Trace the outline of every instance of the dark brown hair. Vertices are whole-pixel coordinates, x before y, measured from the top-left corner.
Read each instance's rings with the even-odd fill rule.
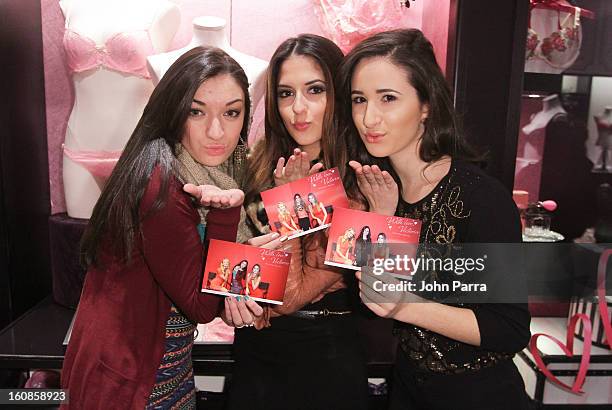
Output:
[[[325,76],[327,99],[321,138],[321,159],[326,168],[335,166],[331,148],[335,143],[337,132],[335,78],[343,57],[342,52],[335,43],[328,39],[314,34],[303,34],[287,39],[277,48],[270,61],[267,73],[267,82],[265,100],[265,135],[256,145],[249,159],[244,184],[246,196],[244,201],[247,205],[254,201],[259,193],[273,185],[273,170],[279,157],[289,157],[298,146],[287,130],[281,117],[278,106],[278,94],[277,89],[281,67],[284,62],[293,55],[310,57],[318,64]]]
[[[212,47],[197,47],[187,52],[173,63],[154,90],[119,160],[105,186],[95,206],[89,223],[82,240],[82,263],[88,265],[97,263],[98,251],[103,241],[111,247],[112,254],[125,262],[130,261],[136,235],[141,233],[140,226],[143,216],[139,214],[139,206],[154,168],[159,167],[161,172],[161,187],[150,211],[155,211],[164,207],[167,199],[170,175],[178,175],[174,145],[182,140],[186,122],[195,93],[202,83],[218,75],[228,74],[237,82],[244,94],[244,122],[241,132],[243,138],[247,137],[250,108],[247,77],[238,63],[222,50]]]
[[[478,158],[463,137],[454,109],[451,91],[435,58],[433,47],[420,30],[414,29],[399,29],[373,35],[360,43],[347,54],[340,70],[337,91],[342,102],[340,112],[341,130],[337,143],[335,155],[340,164],[346,164],[351,158],[363,164],[375,164],[390,172],[401,186],[401,182],[392,168],[388,158],[377,158],[370,155],[360,137],[352,119],[351,80],[357,64],[364,59],[373,58],[386,58],[405,71],[408,81],[416,90],[420,103],[428,105],[429,111],[424,123],[424,131],[420,141],[419,156],[423,161],[431,163],[446,155],[472,161]],[[353,172],[347,172],[345,182],[348,193],[356,192],[356,180]]]

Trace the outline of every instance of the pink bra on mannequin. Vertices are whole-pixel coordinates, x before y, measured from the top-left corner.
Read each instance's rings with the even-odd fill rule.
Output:
[[[63,40],[68,65],[73,72],[81,72],[103,66],[113,70],[142,77],[146,79],[151,78],[146,66],[146,57],[155,53],[147,30],[136,31],[127,33],[117,33],[107,39],[103,45],[96,44],[93,40],[66,27]]]
[[[577,16],[568,15],[562,24],[559,10],[558,12],[558,29],[545,38],[541,39],[539,34],[531,28],[531,14],[527,38],[526,49],[526,60],[540,58],[553,67],[561,69],[567,68],[573,64],[579,55],[581,43],[581,28],[579,24],[580,9],[576,9]],[[568,26],[566,21],[570,18],[574,20],[574,24]]]
[[[356,44],[364,38],[376,33],[402,27],[402,20],[407,14],[409,9],[396,0],[380,0],[376,1],[366,0],[313,0],[315,4],[315,12],[326,35],[331,39],[346,53]]]

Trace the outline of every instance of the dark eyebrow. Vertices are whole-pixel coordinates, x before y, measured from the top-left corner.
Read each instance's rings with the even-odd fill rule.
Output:
[[[316,78],[305,83],[306,87],[307,86],[317,83],[321,83],[325,84],[327,83],[323,80]],[[277,88],[285,88],[294,89],[291,86],[282,84],[278,84]]]
[[[243,100],[239,98],[234,100],[233,100],[227,103],[226,102],[226,107],[227,106],[231,105],[237,102],[242,102]],[[196,99],[193,99],[193,103],[194,102],[200,105],[205,106],[207,105],[203,102]]]
[[[393,89],[377,89],[376,92],[377,94],[381,94],[391,92],[396,93],[401,95],[402,93]],[[352,90],[350,95],[354,94],[363,95],[363,92],[359,90]]]
[[[309,81],[304,84],[306,85],[310,85],[315,83],[320,82],[324,84],[325,84],[325,81],[323,80],[318,79],[314,79],[314,80]]]
[[[377,88],[376,93],[380,94],[381,93],[393,92],[398,94],[402,94],[400,92],[393,89],[378,89]]]

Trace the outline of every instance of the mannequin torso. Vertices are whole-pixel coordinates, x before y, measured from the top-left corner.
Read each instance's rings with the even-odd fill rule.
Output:
[[[550,121],[558,114],[567,114],[565,110],[562,106],[557,94],[554,94],[546,97],[542,100],[543,106],[542,110],[534,115],[531,119],[530,123],[523,127],[522,130],[527,136],[537,130],[545,128]]]
[[[598,137],[597,144],[604,149],[612,149],[612,106],[610,107],[605,107],[604,111],[600,115],[594,116],[595,122],[597,126],[598,133]]]
[[[593,116],[596,125],[598,138],[595,144],[601,148],[601,154],[593,168],[593,172],[603,172],[612,173],[612,106],[607,106],[601,114]]]
[[[100,193],[106,175],[98,173],[95,178],[89,166],[101,161],[111,162],[118,157],[134,128],[153,89],[153,85],[145,70],[121,71],[103,62],[83,70],[76,70],[72,65],[75,95],[74,105],[67,125],[63,169],[66,204],[69,217],[89,218]],[[140,52],[155,52],[167,49],[180,23],[180,14],[176,5],[165,0],[138,0],[127,2],[115,0],[61,0],[60,5],[66,19],[66,35],[64,43],[68,57],[83,48],[76,57],[86,56],[89,48],[92,53],[98,52],[98,61],[102,61],[106,54],[118,49],[116,60],[120,65],[126,54],[122,55],[117,42],[124,44],[132,38],[137,38]],[[91,154],[100,157],[85,163],[75,157],[75,153],[81,156]],[[69,44],[68,36],[76,37],[79,44]]]
[[[225,51],[241,65],[247,75],[249,82],[249,91],[253,107],[260,100],[265,91],[265,74],[268,64],[267,62],[258,58],[248,55],[236,50],[230,46],[227,33],[226,21],[222,18],[210,16],[203,16],[193,19],[193,36],[191,42],[186,47],[166,53],[149,56],[147,59],[149,71],[156,84],[176,59],[186,52],[197,46],[215,46]]]

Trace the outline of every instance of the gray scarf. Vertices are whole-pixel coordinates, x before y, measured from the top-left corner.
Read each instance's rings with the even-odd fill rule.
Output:
[[[214,185],[224,190],[233,189],[239,189],[239,185],[234,178],[238,178],[242,170],[234,164],[233,155],[221,165],[213,167],[203,165],[197,162],[181,144],[178,142],[175,146],[175,151],[179,166],[179,173],[183,183],[190,183],[196,185]],[[242,243],[252,237],[246,223],[246,213],[243,206],[241,207],[240,216],[240,221],[238,227],[237,242]],[[208,207],[199,207],[198,211],[200,218],[202,224],[206,225],[206,216],[209,211]]]

